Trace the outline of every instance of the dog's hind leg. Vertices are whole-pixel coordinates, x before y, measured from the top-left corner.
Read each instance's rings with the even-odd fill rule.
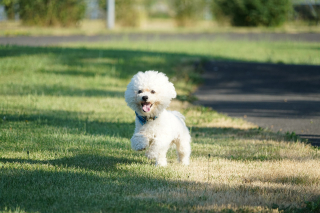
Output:
[[[181,138],[176,141],[175,142],[177,150],[178,161],[184,165],[189,165],[191,150],[191,143],[190,145],[191,139],[190,135],[188,135]]]

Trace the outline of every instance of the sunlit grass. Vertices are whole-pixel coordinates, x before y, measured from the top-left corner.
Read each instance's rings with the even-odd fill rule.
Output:
[[[200,81],[201,63],[207,59],[226,60],[303,64],[319,64],[319,45],[302,43],[297,44],[288,42],[276,43],[227,42],[223,40],[219,43],[205,41],[197,42],[140,42],[132,43],[125,41],[115,43],[66,45],[62,47],[28,47],[0,46],[0,212],[108,212],[112,211],[123,212],[215,211],[266,212],[285,210],[290,211],[306,208],[306,212],[312,210],[309,204],[319,209],[320,175],[320,155],[319,150],[301,142],[299,138],[279,133],[272,133],[239,119],[234,119],[218,113],[211,109],[176,100],[172,102],[170,109],[178,110],[186,116],[186,121],[192,135],[192,145],[191,166],[184,167],[177,163],[175,149],[170,150],[168,154],[169,167],[163,168],[155,167],[154,162],[147,159],[143,153],[131,150],[130,141],[134,128],[134,113],[127,107],[123,97],[126,86],[133,74],[140,70],[152,69],[165,72],[175,84],[180,97],[189,96]],[[278,46],[280,53],[271,53]]]
[[[91,47],[103,47],[113,49],[113,48],[125,51],[146,51],[152,53],[147,57],[152,60],[155,60],[153,53],[156,52],[160,54],[173,54],[180,57],[178,62],[185,64],[191,59],[197,60],[208,58],[218,60],[257,62],[284,64],[299,64],[320,65],[320,59],[319,55],[320,51],[320,43],[292,42],[293,41],[276,42],[269,42],[265,41],[255,42],[249,40],[237,41],[232,41],[226,40],[221,37],[213,41],[209,41],[204,39],[199,41],[164,41],[140,42],[142,41],[132,42],[129,41],[121,42],[100,43],[91,45]],[[64,46],[69,47],[78,46],[82,44],[67,44]],[[176,64],[177,66],[181,66],[181,64]]]

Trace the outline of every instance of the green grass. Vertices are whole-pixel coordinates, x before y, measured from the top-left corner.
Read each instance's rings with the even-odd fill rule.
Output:
[[[171,108],[181,111],[185,116],[193,138],[191,164],[188,168],[176,163],[175,149],[168,152],[169,164],[167,168],[154,167],[154,162],[148,160],[143,153],[131,150],[130,141],[134,128],[134,113],[127,107],[123,97],[126,86],[133,74],[140,70],[152,69],[165,72],[174,83],[181,98],[190,95],[200,81],[201,64],[206,59],[320,65],[320,44],[306,43],[231,42],[222,40],[213,42],[205,41],[197,42],[132,42],[125,41],[95,44],[76,44],[57,47],[38,47],[0,46],[0,212],[130,212],[209,211],[268,212],[282,210],[289,211],[310,211],[319,208],[320,174],[315,168],[320,164],[320,150],[300,142],[298,138],[288,135],[269,132],[239,119],[233,119],[207,108],[193,106],[185,102],[177,101],[173,102]],[[195,68],[194,61],[200,65]]]

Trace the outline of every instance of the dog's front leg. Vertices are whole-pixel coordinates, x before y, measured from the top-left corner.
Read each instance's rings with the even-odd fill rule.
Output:
[[[147,152],[146,151],[146,156],[150,159],[155,159],[156,161],[156,166],[166,166],[167,164],[166,154],[169,148],[170,143],[166,143],[162,140],[160,139],[156,139],[158,140],[155,140],[151,143]]]
[[[140,151],[144,150],[148,146],[149,142],[148,138],[144,135],[140,133],[136,133],[132,136],[131,141],[131,145],[132,149],[137,150],[135,151]]]

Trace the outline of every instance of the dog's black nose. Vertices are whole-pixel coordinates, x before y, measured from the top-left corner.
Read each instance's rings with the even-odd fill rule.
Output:
[[[142,100],[147,101],[148,100],[148,96],[144,96],[143,95]]]

